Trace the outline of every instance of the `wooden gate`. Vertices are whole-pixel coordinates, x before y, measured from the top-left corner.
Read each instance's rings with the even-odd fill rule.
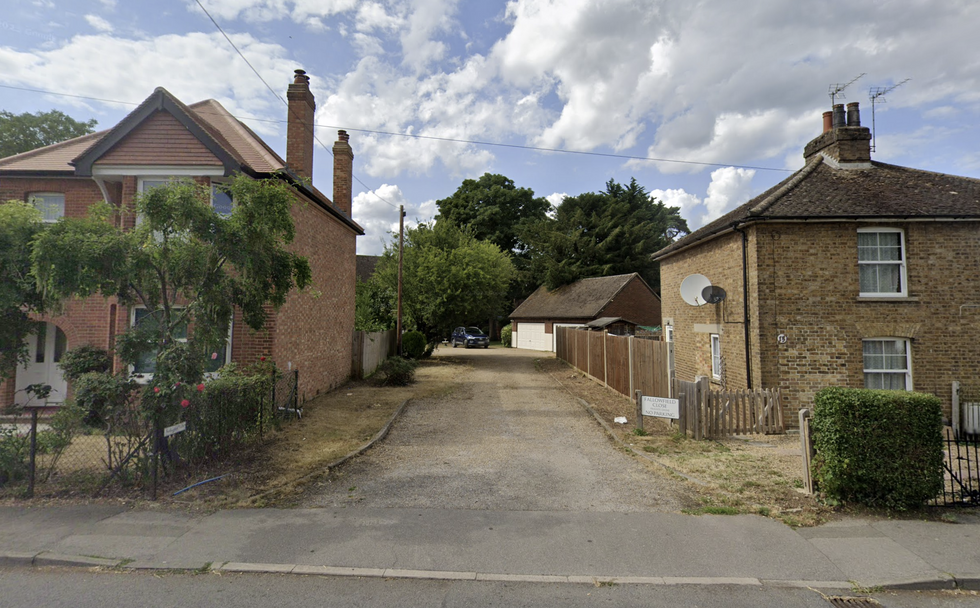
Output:
[[[729,391],[711,391],[708,378],[703,378],[697,382],[676,381],[675,393],[680,401],[681,418],[679,422],[680,430],[692,433],[695,439],[711,439],[744,434],[780,434],[785,432],[782,415],[781,396],[779,389],[764,389]]]

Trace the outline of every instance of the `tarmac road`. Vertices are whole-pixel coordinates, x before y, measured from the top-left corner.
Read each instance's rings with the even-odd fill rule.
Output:
[[[443,346],[433,356],[453,358],[473,366],[461,377],[461,384],[451,395],[411,402],[384,441],[310,490],[302,507],[358,507],[463,509],[519,511],[632,512],[676,512],[693,504],[693,492],[685,483],[650,468],[618,449],[576,399],[562,389],[552,376],[535,369],[535,360],[549,354],[515,349],[454,349]]]

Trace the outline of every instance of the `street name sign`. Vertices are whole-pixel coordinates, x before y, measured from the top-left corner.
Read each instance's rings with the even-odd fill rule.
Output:
[[[644,396],[642,398],[642,403],[641,407],[643,416],[647,416],[672,419],[679,419],[679,399]]]

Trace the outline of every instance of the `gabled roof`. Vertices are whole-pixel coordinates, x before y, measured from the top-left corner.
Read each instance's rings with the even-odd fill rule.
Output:
[[[658,260],[740,225],[763,221],[834,220],[848,221],[859,220],[957,219],[980,219],[980,180],[931,172],[872,161],[868,169],[842,168],[818,153],[801,169],[759,196],[654,254]]]
[[[238,151],[231,147],[220,132],[162,87],[157,87],[153,93],[95,144],[89,147],[72,161],[76,169],[76,175],[86,177],[91,176],[94,163],[126,137],[157,111],[167,112],[181,124],[217,158],[225,168],[225,175],[248,168]]]
[[[542,285],[510,314],[510,318],[527,319],[577,319],[598,317],[606,306],[634,279],[644,281],[637,273],[583,279],[551,291]]]
[[[364,234],[363,229],[342,211],[324,194],[288,169],[284,160],[250,129],[231,114],[216,100],[206,100],[187,106],[162,87],[158,87],[150,96],[113,128],[23,153],[0,160],[0,176],[69,176],[90,177],[97,161],[160,112],[165,112],[186,128],[223,167],[225,176],[238,171],[259,178],[269,177],[274,174],[285,180],[315,203],[360,235]]]

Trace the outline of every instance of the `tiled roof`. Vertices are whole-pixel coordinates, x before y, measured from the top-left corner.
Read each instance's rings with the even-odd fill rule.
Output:
[[[378,262],[382,256],[356,255],[356,276],[363,282],[367,282],[373,274]]]
[[[57,172],[74,173],[74,167],[68,163],[103,138],[110,131],[104,130],[15,155],[0,159],[0,172]]]
[[[640,276],[635,273],[603,277],[587,278],[551,291],[542,285],[509,315],[511,318],[526,319],[571,319],[596,317],[631,280]]]
[[[285,161],[243,123],[234,117],[218,102],[212,99],[198,102],[188,106],[163,89],[158,89],[154,95],[161,91],[172,102],[186,113],[189,118],[211,137],[218,146],[243,166],[259,173],[272,173],[285,167]],[[75,173],[75,167],[70,162],[78,158],[126,121],[125,119],[111,129],[83,136],[6,158],[0,160],[0,173],[40,172],[56,172]],[[153,96],[138,107],[131,115],[139,111]]]
[[[943,218],[980,219],[980,180],[931,172],[872,161],[870,169],[838,168],[817,154],[801,169],[782,182],[734,210],[657,252],[654,257],[658,259],[710,237],[737,224],[775,220],[827,220]]]

